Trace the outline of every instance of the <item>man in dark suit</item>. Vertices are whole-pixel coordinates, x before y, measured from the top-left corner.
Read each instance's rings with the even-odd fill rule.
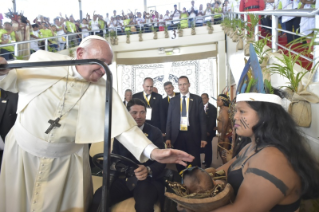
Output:
[[[117,179],[112,185],[110,189],[110,194],[112,194],[110,197],[111,204],[117,203],[133,196],[135,200],[135,208],[137,212],[144,212],[153,211],[154,205],[159,199],[163,204],[164,196],[164,183],[161,177],[161,174],[165,168],[165,164],[161,164],[155,161],[150,160],[145,163],[141,163],[137,161],[133,155],[119,142],[115,138],[113,145],[113,153],[121,155],[130,159],[139,164],[139,168],[134,171],[136,176],[132,181],[134,181],[135,186],[133,190],[130,190],[126,183],[125,179]],[[133,99],[128,103],[127,108],[128,110],[136,122],[138,126],[153,144],[162,149],[164,149],[164,144],[161,131],[157,128],[145,122],[146,118],[146,105],[142,100],[138,99]]]
[[[18,95],[19,94],[9,92],[4,90],[0,89],[0,170],[1,168],[3,151],[5,139],[6,136],[14,124],[17,116],[16,111],[17,111]]]
[[[212,160],[212,140],[216,135],[216,130],[213,129],[216,127],[217,111],[216,107],[213,105],[209,103],[209,97],[207,93],[203,93],[201,96],[203,102],[205,114],[206,114],[207,137],[207,144],[205,148],[204,149],[205,157],[205,161],[203,162],[206,166],[207,168],[210,167]]]
[[[167,122],[166,133],[166,144],[168,148],[172,148],[182,150],[194,156],[195,158],[193,162],[190,163],[194,166],[200,166],[200,148],[204,148],[207,144],[206,139],[206,119],[202,100],[199,96],[189,93],[189,89],[190,85],[188,78],[185,76],[181,76],[178,81],[178,85],[180,92],[180,98],[172,98],[169,105]],[[184,167],[179,165],[175,165],[180,172]]]
[[[126,106],[127,106],[127,104],[132,98],[132,90],[131,89],[127,89],[126,88],[125,93],[123,104]]]
[[[144,79],[143,87],[144,91],[142,92],[137,93],[133,95],[133,98],[136,98],[140,99],[144,101],[147,107],[147,113],[146,122],[158,128],[164,133],[165,131],[165,119],[163,113],[162,100],[162,96],[159,94],[153,92],[153,79],[148,77]]]
[[[168,110],[169,105],[171,98],[175,98],[174,97],[179,95],[179,94],[177,91],[175,94],[174,89],[174,87],[170,81],[164,83],[164,89],[167,95],[167,97],[163,98],[162,103],[163,108],[163,112],[165,120],[164,123],[165,127],[164,129],[166,133],[166,126]]]

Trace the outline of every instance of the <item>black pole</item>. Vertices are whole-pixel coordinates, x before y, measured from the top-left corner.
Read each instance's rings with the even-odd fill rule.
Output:
[[[102,205],[101,212],[107,212],[109,207],[109,178],[110,156],[109,152],[110,150],[111,130],[112,108],[112,74],[107,65],[103,62],[99,60],[93,59],[89,59],[87,60],[75,60],[61,61],[39,62],[33,62],[10,64],[6,64],[0,65],[0,69],[6,69],[33,68],[45,67],[60,66],[70,66],[90,64],[97,64],[103,67],[106,73],[106,89],[105,112],[104,135],[104,144],[103,167],[103,174],[102,197]]]

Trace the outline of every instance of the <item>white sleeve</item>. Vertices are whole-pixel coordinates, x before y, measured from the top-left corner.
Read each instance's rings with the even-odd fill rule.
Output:
[[[143,155],[148,158],[152,160],[151,156],[151,152],[155,149],[159,147],[155,146],[152,142],[152,144],[150,144],[147,146],[145,148],[143,152]]]
[[[0,75],[0,81],[4,79],[7,75],[7,74],[3,75]]]

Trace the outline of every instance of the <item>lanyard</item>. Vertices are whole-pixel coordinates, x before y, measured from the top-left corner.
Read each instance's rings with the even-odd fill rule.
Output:
[[[187,113],[188,114],[189,104],[189,98],[187,98],[186,103],[186,115]],[[182,101],[183,101],[181,98],[180,109],[181,114],[182,112]],[[188,116],[188,115],[187,115],[187,116]]]
[[[150,101],[149,101],[144,92],[143,93],[143,94],[148,106],[151,107],[150,105]],[[151,98],[151,97],[150,96],[150,98]]]

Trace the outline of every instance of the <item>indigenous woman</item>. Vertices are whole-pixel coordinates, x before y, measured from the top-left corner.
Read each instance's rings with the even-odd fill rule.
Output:
[[[218,142],[220,146],[219,151],[220,155],[229,149],[231,141],[232,133],[232,129],[231,124],[228,113],[230,102],[229,98],[224,94],[220,94],[217,99],[217,106],[220,107],[219,114],[217,118],[218,123],[217,128],[219,135]],[[223,164],[227,162],[225,158],[223,157],[222,156]]]

